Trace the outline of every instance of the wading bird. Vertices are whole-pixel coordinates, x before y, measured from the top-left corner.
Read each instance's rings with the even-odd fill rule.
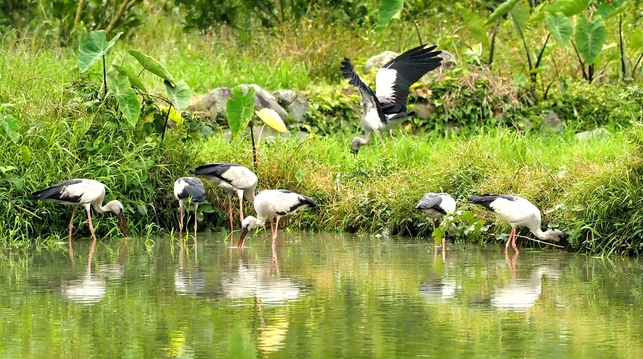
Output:
[[[257,176],[247,168],[243,166],[235,164],[219,163],[213,163],[200,166],[195,169],[190,170],[190,173],[202,176],[209,182],[225,191],[229,200],[229,209],[230,231],[233,232],[234,226],[232,203],[232,198],[236,192],[239,199],[240,215],[240,221],[244,220],[243,209],[243,199],[245,198],[248,202],[252,202],[255,198],[255,192],[258,181]]]
[[[447,214],[454,214],[456,207],[456,203],[452,196],[446,193],[426,193],[415,208],[420,210],[430,218],[433,229],[435,232],[435,219],[445,219]],[[444,257],[445,245],[445,241],[443,238],[442,243],[442,251]]]
[[[105,194],[105,187],[102,183],[95,180],[87,179],[71,179],[31,194],[31,199],[42,200],[74,206],[69,224],[69,246],[71,251],[71,242],[73,226],[73,221],[77,207],[82,204],[86,210],[89,222],[89,227],[95,244],[97,240],[92,222],[90,207],[92,206],[97,213],[112,212],[118,216],[118,225],[124,236],[129,237],[127,221],[124,215],[124,210],[122,205],[117,199],[109,202],[101,207]]]
[[[266,219],[270,222],[272,238],[272,245],[274,248],[280,218],[289,214],[294,214],[297,210],[309,207],[316,207],[317,203],[312,198],[287,190],[280,189],[278,190],[265,190],[259,193],[254,200],[254,206],[257,213],[257,218],[250,216],[246,217],[242,222],[242,230],[238,245],[241,249],[244,240],[250,230],[254,228],[264,226]],[[273,230],[272,218],[276,218],[274,229]]]
[[[536,236],[541,239],[557,242],[561,241],[563,234],[560,230],[552,229],[543,232],[541,228],[541,213],[539,209],[529,201],[523,198],[511,195],[507,195],[503,194],[499,195],[488,194],[486,195],[473,196],[468,199],[469,203],[480,205],[492,211],[510,223],[512,230],[505,246],[505,253],[507,253],[510,245],[514,248],[515,252],[519,253],[516,243],[516,230],[518,226],[526,226]]]
[[[357,87],[360,93],[363,110],[361,124],[365,133],[365,138],[357,137],[352,141],[351,150],[356,154],[361,146],[370,142],[372,131],[376,134],[385,150],[386,147],[380,133],[391,128],[391,121],[404,118],[413,115],[413,112],[407,111],[406,104],[410,90],[410,86],[416,82],[428,72],[435,69],[441,65],[442,59],[438,56],[442,51],[434,51],[437,45],[428,47],[422,45],[405,52],[382,66],[378,71],[376,77],[376,93],[356,74],[352,64],[348,58],[343,59],[341,69],[344,77],[349,79],[349,84]]]
[[[190,201],[194,204],[194,235],[196,241],[197,223],[197,210],[199,202],[205,202],[205,189],[201,180],[193,177],[181,177],[174,182],[174,194],[179,203],[179,216],[180,220],[179,227],[179,238],[182,237],[184,211],[184,207],[187,202]]]

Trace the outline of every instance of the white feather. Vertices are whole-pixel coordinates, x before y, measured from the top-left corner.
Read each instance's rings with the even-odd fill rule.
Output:
[[[394,85],[396,81],[397,77],[397,71],[392,69],[386,68],[380,68],[377,73],[376,78],[376,95],[380,101],[385,100],[393,100],[394,92]]]

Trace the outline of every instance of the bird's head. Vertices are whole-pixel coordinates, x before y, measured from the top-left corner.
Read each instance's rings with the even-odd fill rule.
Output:
[[[124,214],[124,208],[121,202],[117,200],[114,200],[107,203],[104,207],[106,211],[112,212],[118,216],[118,226],[126,239],[130,237],[128,225],[127,220]]]
[[[360,148],[362,144],[359,138],[355,138],[352,142],[351,147],[351,153],[355,155],[357,155]]]
[[[263,222],[252,216],[247,216],[242,222],[242,228],[240,237],[238,243],[238,247],[242,247],[245,239],[250,230],[263,225]]]
[[[562,242],[560,241],[564,240],[565,233],[557,229],[550,229],[545,232],[548,239],[555,242]]]

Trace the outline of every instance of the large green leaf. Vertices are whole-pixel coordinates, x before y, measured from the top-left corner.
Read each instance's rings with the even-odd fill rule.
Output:
[[[114,94],[119,105],[119,108],[123,114],[123,117],[127,120],[130,125],[135,126],[137,123],[140,116],[141,108],[141,104],[136,94],[132,88],[127,75],[119,72],[116,77],[112,74],[108,74],[107,81],[109,91]]]
[[[245,95],[240,87],[235,87],[232,91],[232,97],[227,102],[226,106],[227,120],[233,136],[238,137],[245,129],[254,113],[255,99],[255,90],[253,87],[249,87]]]
[[[114,68],[119,72],[125,74],[128,78],[131,84],[140,90],[146,93],[147,93],[147,89],[146,88],[141,80],[135,72],[129,68],[123,65],[114,65]]]
[[[139,50],[132,49],[127,52],[131,55],[147,70],[160,77],[164,80],[169,81],[173,86],[176,82],[173,77],[163,65],[157,60],[152,57],[145,54]]]
[[[381,34],[388,25],[393,18],[399,18],[404,5],[404,0],[381,0],[379,10],[379,17],[376,29],[377,33]]]
[[[613,0],[613,1],[601,3],[596,10],[595,15],[600,15],[605,20],[618,14],[624,11],[632,2],[631,0]]]
[[[11,115],[4,115],[0,112],[0,126],[3,128],[6,135],[12,142],[16,143],[19,137],[19,122]]]
[[[593,22],[591,22],[582,14],[578,16],[575,32],[575,39],[579,54],[587,66],[593,64],[600,53],[606,39],[607,31],[604,21],[601,16],[596,16]]]
[[[559,45],[564,47],[568,45],[572,37],[573,33],[573,25],[570,19],[566,16],[560,12],[557,12],[555,16],[548,12],[545,12],[546,25],[548,29],[552,36]]]
[[[189,106],[192,95],[190,88],[184,81],[179,81],[173,87],[168,81],[164,81],[167,93],[175,109],[179,112],[183,112]]]
[[[108,42],[106,40],[106,35],[104,30],[90,32],[81,42],[79,49],[79,61],[80,73],[84,72],[92,66],[96,62],[101,59],[106,52],[110,49],[122,34],[121,31]]]
[[[510,12],[517,4],[517,3],[522,0],[506,0],[506,1],[499,5],[496,9],[489,17],[487,21],[487,24],[495,22],[496,20]]]
[[[463,7],[460,9],[462,17],[464,21],[464,27],[468,30],[470,34],[477,42],[482,44],[484,48],[489,48],[489,40],[486,32],[484,20],[480,15],[467,9]]]
[[[518,4],[511,9],[510,13],[513,25],[516,32],[522,36],[524,36],[527,26],[529,22],[530,14],[530,8],[527,2],[523,1]]]
[[[589,6],[593,0],[559,0],[552,3],[541,9],[545,11],[539,11],[533,16],[532,21],[535,22],[539,22],[543,20],[545,15],[545,12],[549,12],[553,14],[559,12],[563,13],[566,17],[571,17],[579,14],[589,7]]]

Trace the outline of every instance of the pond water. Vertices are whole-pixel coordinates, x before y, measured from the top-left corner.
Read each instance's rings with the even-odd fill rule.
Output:
[[[184,244],[166,237],[99,242],[93,249],[87,240],[75,240],[72,258],[64,243],[57,249],[18,250],[10,248],[0,251],[0,357],[7,358],[410,358],[418,357],[451,358],[643,358],[643,273],[640,260],[627,258],[593,258],[552,250],[522,250],[519,256],[505,257],[504,248],[457,244],[448,246],[445,259],[434,255],[434,243],[415,239],[384,239],[371,236],[307,233],[281,233],[273,252],[267,232],[255,233],[242,253],[217,234],[200,234],[196,247],[191,239]]]

